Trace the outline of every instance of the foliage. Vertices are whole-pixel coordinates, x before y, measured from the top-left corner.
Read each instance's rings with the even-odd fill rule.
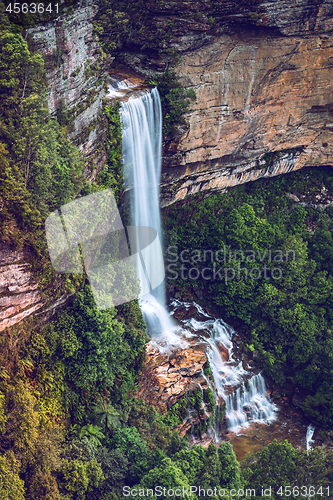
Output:
[[[67,459],[63,459],[60,484],[61,491],[66,494],[67,494],[69,499],[78,500],[84,500],[86,492],[88,492],[97,487],[105,479],[100,465],[94,460],[83,462],[79,460],[68,461]]]
[[[207,431],[211,424],[211,423],[215,421],[215,403],[214,396],[211,390],[209,388],[202,391],[197,389],[178,398],[175,404],[168,408],[167,414],[162,419],[165,423],[172,427],[176,427],[178,425],[183,424],[184,419],[188,416],[188,409],[195,409],[197,417],[199,418],[199,424],[196,425],[193,432],[201,436],[203,432]],[[208,419],[204,418],[205,414],[205,410],[201,406],[207,402],[206,411],[210,412],[210,416]],[[221,419],[223,420],[223,415],[221,415]]]
[[[8,417],[4,434],[5,440],[9,441],[11,446],[20,457],[24,455],[29,458],[33,455],[38,438],[39,416],[35,409],[36,399],[29,390],[28,385],[21,381],[14,386],[8,387],[7,397]]]
[[[163,114],[163,135],[169,139],[177,133],[177,127],[185,123],[183,115],[189,110],[190,101],[196,101],[196,95],[193,89],[189,89],[185,91],[174,72],[169,71],[148,82],[157,86],[160,94]]]
[[[108,121],[108,138],[106,142],[106,148],[108,156],[107,161],[99,175],[96,183],[92,185],[91,190],[94,191],[102,189],[111,188],[118,203],[123,189],[122,166],[122,128],[120,115],[119,111],[122,104],[118,100],[114,106],[106,105],[104,110]]]
[[[163,55],[167,56],[166,44],[176,33],[171,20],[166,23],[154,23],[144,0],[139,0],[135,2],[132,0],[102,0],[100,7],[95,23],[95,32],[100,40],[103,50],[108,53],[114,55],[120,49],[131,44],[137,44],[138,40],[147,42],[153,51],[160,51]]]
[[[111,432],[120,426],[119,418],[119,414],[115,408],[109,403],[102,401],[99,405],[95,407],[93,411],[94,411],[95,419],[98,422],[103,426],[104,430],[104,434],[107,438],[110,430]]]
[[[60,500],[60,496],[57,482],[55,477],[48,471],[39,470],[34,473],[30,482],[29,491],[29,498],[39,500]]]
[[[3,28],[0,33],[0,175],[1,203],[3,207],[0,213],[0,221],[1,235],[3,239],[18,244],[25,239],[32,241],[40,240],[39,245],[44,244],[42,232],[42,223],[50,211],[71,200],[83,188],[83,165],[79,152],[66,137],[66,133],[59,125],[56,120],[52,120],[48,112],[44,79],[44,60],[40,54],[29,49],[27,42],[22,36],[11,32],[5,16],[1,13]]]
[[[20,461],[14,456],[13,452],[9,452],[4,455],[0,455],[0,496],[1,500],[25,500],[25,495],[24,482],[20,479],[19,475],[20,469]]]
[[[89,285],[84,285],[77,294],[72,307],[65,312],[59,315],[53,323],[46,327],[44,335],[47,340],[52,357],[48,361],[51,367],[53,363],[66,361],[64,377],[70,382],[71,389],[67,394],[69,408],[75,411],[77,419],[81,423],[87,422],[87,412],[86,405],[92,406],[93,401],[97,402],[96,398],[101,399],[101,394],[110,394],[115,402],[119,401],[132,387],[138,369],[142,364],[146,338],[141,313],[135,304],[130,304],[126,307],[131,311],[131,321],[124,322],[121,317],[117,318],[117,310],[113,308],[105,311],[98,311]],[[78,396],[83,407],[74,402]]]
[[[242,474],[247,488],[255,490],[256,495],[251,498],[262,498],[262,489],[266,491],[266,495],[273,499],[287,499],[293,491],[293,497],[302,496],[310,496],[315,499],[320,499],[327,491],[325,488],[330,484],[332,471],[332,454],[331,450],[325,453],[323,449],[317,448],[308,452],[297,450],[287,441],[279,443],[275,440],[255,456],[251,454],[246,457],[242,463]]]
[[[154,489],[157,486],[165,487],[167,490],[172,489],[181,488],[189,489],[189,484],[188,480],[180,468],[175,465],[170,458],[166,457],[167,458],[162,459],[161,464],[149,471],[149,473],[143,477],[141,481],[139,486],[145,489],[150,488]],[[172,498],[167,493],[164,498]]]
[[[101,440],[105,440],[105,435],[101,432],[101,428],[97,426],[95,426],[91,424],[87,424],[81,428],[79,433],[78,435],[79,439],[83,439],[81,438],[86,437],[91,441],[93,445],[97,446],[101,446]]]
[[[311,207],[296,205],[284,193],[291,190],[301,196],[304,192],[310,197],[314,186],[332,186],[332,177],[329,170],[317,169],[307,174],[296,173],[267,181],[260,181],[235,188],[228,193],[211,195],[205,198],[200,195],[195,199],[168,210],[164,225],[166,245],[172,246],[167,251],[165,260],[169,270],[169,283],[185,286],[196,285],[204,291],[210,300],[233,325],[240,327],[245,334],[247,344],[259,354],[258,361],[275,383],[282,384],[288,375],[309,393],[303,408],[307,415],[317,422],[329,427],[332,423],[332,334],[333,328],[331,311],[333,287],[333,278],[331,258],[331,238],[333,223],[328,213],[315,211]],[[199,271],[199,277],[194,279],[189,275],[191,267]],[[318,226],[312,235],[307,229],[308,224]],[[180,256],[184,250],[187,261],[183,263]]]

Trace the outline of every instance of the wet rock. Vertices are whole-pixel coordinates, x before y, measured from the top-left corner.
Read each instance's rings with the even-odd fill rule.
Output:
[[[197,389],[200,385],[204,388],[208,386],[201,374],[203,366],[207,361],[207,357],[205,352],[197,346],[190,346],[172,353],[161,353],[151,340],[147,345],[146,349],[147,359],[145,369],[140,377],[139,384],[140,387],[136,397],[142,398],[151,404],[158,406],[162,403],[167,406],[174,404],[178,397],[187,392]]]

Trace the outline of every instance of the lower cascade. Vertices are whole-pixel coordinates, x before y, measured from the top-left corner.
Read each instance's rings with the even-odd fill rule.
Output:
[[[314,434],[315,428],[312,424],[309,424],[308,428],[307,426],[306,441],[306,448],[307,454],[311,449],[311,445],[314,441],[312,438]]]
[[[188,336],[196,337],[198,344],[204,344],[215,385],[215,389],[217,396],[216,405],[221,397],[226,403],[226,419],[229,432],[239,433],[253,422],[261,424],[270,424],[277,418],[277,406],[269,400],[265,382],[263,376],[259,373],[251,376],[251,373],[243,368],[243,364],[234,359],[232,337],[234,330],[221,319],[211,318],[196,302],[190,303],[173,300],[171,304],[173,315],[179,309],[189,309],[195,307],[199,320],[192,318],[181,321],[184,333]],[[219,422],[218,418],[219,412],[217,407],[214,434],[218,437]],[[220,351],[221,347],[225,353],[225,360],[223,360]],[[209,380],[205,377],[208,387],[210,384]]]
[[[212,431],[217,441],[219,432],[219,411],[222,400],[226,402],[226,417],[228,429],[236,433],[249,426],[250,422],[271,423],[276,417],[276,406],[269,400],[264,379],[260,373],[254,375],[243,368],[242,362],[238,362],[233,358],[232,347],[232,336],[234,332],[222,319],[216,319],[209,315],[196,303],[191,304],[173,300],[171,304],[172,312],[168,312],[166,306],[164,283],[154,289],[146,290],[147,276],[164,273],[163,259],[158,258],[152,249],[147,260],[152,268],[137,274],[143,291],[140,297],[140,306],[147,325],[148,333],[161,352],[186,345],[190,342],[200,345],[204,345],[215,385],[212,389],[215,395],[216,421],[212,425]],[[161,166],[162,113],[158,91],[155,87],[151,92],[147,91],[139,97],[131,97],[123,103],[120,111],[123,124],[123,134],[122,145],[124,170],[127,187],[130,191],[131,219],[133,226],[147,226],[155,229],[161,242],[162,238],[159,199],[159,189]],[[173,317],[179,308],[186,308],[195,307],[196,316],[176,322]],[[221,358],[220,347],[229,354],[225,360]],[[209,379],[203,374],[208,386],[212,387]],[[149,252],[149,246],[145,250]]]
[[[226,407],[227,422],[229,429],[235,432],[249,425],[250,422],[263,422],[268,423],[274,421],[276,417],[275,410],[275,406],[270,402],[266,396],[267,391],[264,379],[260,372],[245,382],[243,381],[241,386],[234,392],[225,397]]]

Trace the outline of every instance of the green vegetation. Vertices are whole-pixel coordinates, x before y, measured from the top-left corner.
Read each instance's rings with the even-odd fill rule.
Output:
[[[1,13],[0,52],[0,114],[0,186],[2,203],[4,208],[0,213],[1,238],[5,241],[9,241],[17,245],[27,241],[34,245],[43,246],[42,224],[49,212],[73,199],[83,186],[83,179],[82,175],[83,165],[78,151],[66,137],[65,130],[60,127],[56,120],[51,119],[48,111],[44,81],[44,62],[40,54],[31,52],[22,36],[11,32],[6,16]]]
[[[228,193],[212,195],[204,199],[201,195],[178,207],[170,209],[165,220],[165,239],[168,245],[176,247],[167,252],[166,261],[170,263],[169,282],[188,286],[193,285],[201,288],[209,295],[209,302],[220,308],[221,314],[244,333],[250,351],[257,350],[259,354],[258,362],[275,383],[283,384],[288,376],[296,384],[309,392],[302,408],[308,416],[321,425],[331,427],[333,420],[333,393],[332,334],[333,330],[332,303],[333,298],[332,209],[316,210],[310,206],[297,205],[285,194],[289,190],[301,197],[306,195],[312,203],[315,193],[333,189],[333,177],[330,170],[314,169],[295,173],[276,179],[259,181],[235,188]],[[193,267],[202,272],[207,266],[211,268],[210,274],[206,271],[205,278],[195,279],[198,273],[193,271],[194,281],[189,276],[189,270]],[[190,262],[184,264],[179,257],[182,250],[189,250],[185,257]],[[182,263],[187,270],[181,270]]]
[[[193,433],[201,438],[203,433],[208,431],[209,427],[215,423],[215,402],[214,395],[209,388],[202,391],[198,388],[197,389],[178,398],[176,403],[169,408],[166,415],[163,418],[163,422],[172,427],[182,424],[189,414],[188,410],[193,409],[197,412],[193,417],[199,419],[193,430]],[[222,422],[223,420],[224,414],[221,412],[220,417]],[[209,412],[209,416],[207,419],[207,412]],[[203,404],[206,406],[204,410]]]
[[[173,137],[177,134],[177,126],[185,124],[183,116],[189,109],[190,102],[196,100],[196,95],[193,89],[185,90],[181,85],[174,72],[167,72],[153,80],[149,80],[149,84],[156,85],[159,91],[161,100],[163,116],[163,133],[165,137],[169,139]]]
[[[108,122],[108,126],[109,136],[106,142],[106,148],[108,156],[107,161],[102,172],[100,172],[97,180],[97,184],[93,186],[93,190],[98,189],[112,188],[117,201],[118,203],[123,189],[122,164],[122,129],[121,120],[119,112],[121,105],[119,101],[112,107],[108,105],[105,108],[105,112]]]
[[[193,89],[184,90],[172,68],[180,60],[174,48],[166,47],[166,43],[176,32],[173,27],[173,23],[171,19],[152,30],[152,19],[144,1],[140,0],[136,2],[128,0],[123,1],[107,0],[102,0],[101,5],[94,26],[95,31],[99,37],[102,50],[109,54],[117,55],[120,49],[130,43],[136,44],[141,38],[157,51],[159,55],[165,62],[165,72],[147,81],[150,85],[157,85],[161,98],[163,117],[163,133],[166,140],[170,140],[178,132],[177,128],[185,123],[183,115],[189,110],[190,103],[196,100],[196,95]]]

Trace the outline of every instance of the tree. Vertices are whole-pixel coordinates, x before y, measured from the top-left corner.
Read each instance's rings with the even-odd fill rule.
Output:
[[[36,399],[31,393],[24,382],[19,381],[16,385],[11,387],[8,392],[8,418],[6,426],[6,432],[5,436],[12,444],[15,450],[20,456],[24,455],[32,460],[38,436],[39,426],[39,416],[35,409],[36,403]]]
[[[262,498],[261,493],[262,489],[267,489],[272,488],[272,495],[269,497],[273,499],[282,499],[287,500],[288,494],[277,495],[277,492],[280,487],[297,485],[297,468],[296,464],[297,456],[297,452],[288,441],[279,443],[275,440],[255,456],[249,456],[244,462],[245,467],[243,471],[243,476],[245,480],[245,488],[255,489],[257,495],[252,498]]]
[[[109,431],[116,430],[114,429],[119,428],[120,424],[119,418],[119,414],[111,404],[105,401],[101,401],[94,409],[95,420],[104,427],[104,433],[107,438]]]
[[[77,500],[84,500],[86,493],[94,489],[98,488],[99,484],[105,479],[100,465],[94,460],[83,462],[79,460],[68,461],[66,458],[63,462],[62,466],[60,482],[60,488],[63,493],[67,494],[70,499]]]
[[[97,426],[90,424],[86,424],[88,425],[83,426],[79,432],[79,436],[78,434],[79,439],[86,437],[91,441],[93,445],[97,446],[101,446],[102,445],[101,440],[105,440],[105,435],[101,432],[101,428]]]
[[[161,463],[144,476],[140,482],[139,486],[135,487],[139,490],[142,488],[147,489],[153,489],[158,486],[165,488],[167,490],[171,489],[174,491],[179,488],[180,488],[182,492],[183,488],[188,490],[190,485],[188,480],[182,471],[169,457],[163,459]],[[166,490],[165,498],[181,498],[174,494],[170,496]],[[196,499],[195,494],[190,498]]]
[[[222,442],[218,449],[218,453],[221,464],[221,468],[220,481],[221,486],[230,489],[235,488],[237,489],[242,487],[242,483],[240,471],[238,462],[234,451],[233,450],[232,445],[228,442]]]
[[[54,476],[48,471],[37,470],[33,475],[30,481],[29,480],[30,484],[28,492],[28,500],[60,500],[60,496],[58,487],[57,482]]]

